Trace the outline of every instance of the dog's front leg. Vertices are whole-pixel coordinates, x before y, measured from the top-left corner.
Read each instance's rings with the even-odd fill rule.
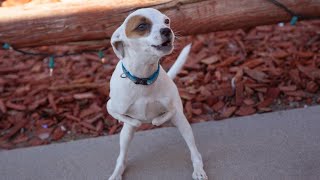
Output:
[[[111,106],[111,101],[109,100],[107,104],[107,109],[109,114],[114,118],[118,120],[131,125],[135,127],[140,127],[142,123],[138,120],[125,115],[120,114],[113,110],[113,108]]]
[[[172,119],[172,123],[177,127],[187,144],[191,153],[191,158],[193,165],[194,171],[192,175],[193,179],[196,180],[207,180],[208,178],[203,168],[203,163],[201,155],[198,150],[196,146],[193,133],[191,127],[182,111],[178,110],[174,117]]]
[[[142,122],[136,119],[134,119],[128,116],[119,114],[117,113],[110,113],[110,112],[108,113],[116,119],[118,119],[118,120],[131,125],[132,126],[136,127],[140,127],[142,123],[140,123]]]
[[[157,117],[152,120],[152,124],[156,126],[159,126],[169,120],[175,115],[176,111],[177,110],[173,109],[171,110],[166,112]]]
[[[129,143],[130,143],[133,137],[135,129],[134,126],[130,125],[131,124],[124,123],[124,125],[121,131],[120,136],[120,151],[119,155],[117,159],[116,165],[114,170],[113,173],[109,179],[110,180],[120,180],[122,179],[122,175],[125,169],[127,155]]]

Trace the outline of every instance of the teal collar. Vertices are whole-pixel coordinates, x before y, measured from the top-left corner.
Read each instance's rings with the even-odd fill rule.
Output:
[[[122,68],[124,75],[130,79],[130,80],[136,84],[145,85],[149,85],[155,82],[159,74],[160,70],[160,66],[158,63],[158,67],[157,69],[150,77],[146,78],[139,78],[133,75],[125,68],[123,62],[122,64]],[[125,78],[124,76],[123,78]]]

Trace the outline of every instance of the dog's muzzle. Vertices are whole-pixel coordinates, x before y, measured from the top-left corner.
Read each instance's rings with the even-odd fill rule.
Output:
[[[160,30],[161,38],[166,41],[169,40],[171,40],[172,36],[172,33],[170,28],[161,28]]]
[[[160,51],[169,51],[171,50],[173,46],[172,45],[172,32],[170,28],[161,28],[160,31],[161,38],[163,41],[163,43],[159,45],[152,45],[152,47],[153,47]]]

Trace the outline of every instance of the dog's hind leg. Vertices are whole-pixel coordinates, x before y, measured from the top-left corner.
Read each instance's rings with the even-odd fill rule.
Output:
[[[133,137],[135,129],[135,127],[129,124],[125,123],[124,124],[120,134],[120,151],[119,155],[117,159],[116,165],[114,170],[113,173],[109,179],[110,180],[120,180],[122,179],[122,175],[125,169],[126,163],[127,154],[128,150],[128,147]]]
[[[201,155],[198,150],[196,146],[193,133],[191,127],[182,111],[177,110],[176,115],[173,117],[172,122],[178,129],[186,142],[191,154],[191,158],[193,165],[194,171],[192,175],[192,178],[196,180],[207,180],[208,178],[204,170],[203,169],[203,163]]]

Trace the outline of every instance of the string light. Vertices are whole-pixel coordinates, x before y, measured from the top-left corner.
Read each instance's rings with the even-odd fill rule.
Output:
[[[8,43],[4,43],[2,47],[4,48],[2,49],[11,50],[12,50],[12,48]]]
[[[106,59],[105,59],[103,51],[100,50],[98,53],[99,58],[100,58],[102,63],[105,63]]]
[[[275,5],[281,8],[286,11],[286,12],[292,16],[291,20],[290,21],[290,25],[294,26],[294,24],[295,26],[298,20],[298,17],[302,18],[301,17],[301,15],[299,15],[287,7],[283,4],[279,2],[276,0],[267,0],[269,1]],[[304,19],[307,19],[305,16]]]
[[[298,16],[293,16],[290,22],[290,25],[295,25],[296,24],[298,20]]]
[[[26,55],[39,56],[49,57],[49,61],[48,64],[50,76],[52,76],[55,65],[55,59],[58,58],[69,56],[80,55],[86,53],[97,53],[98,57],[100,58],[102,63],[105,63],[106,61],[104,54],[104,51],[108,49],[106,47],[97,51],[98,50],[87,50],[77,53],[70,53],[59,55],[43,53],[38,53],[26,51],[18,49],[13,48],[9,43],[3,43],[2,48],[6,50],[12,50]]]
[[[50,56],[49,59],[49,68],[50,76],[52,76],[54,67],[55,66],[54,57],[55,56]]]

